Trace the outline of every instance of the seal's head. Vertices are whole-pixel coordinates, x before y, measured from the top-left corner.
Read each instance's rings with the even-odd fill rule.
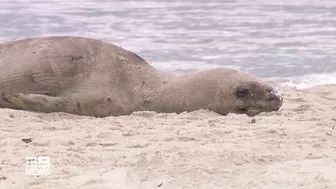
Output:
[[[214,86],[217,90],[215,97],[213,99],[215,104],[211,104],[211,108],[210,109],[214,111],[223,115],[227,115],[228,113],[245,114],[249,116],[254,116],[262,112],[278,111],[283,103],[283,99],[280,93],[276,90],[270,85],[261,79],[248,73],[236,70],[230,69],[222,69],[215,69],[207,71],[206,74],[207,77],[202,76],[203,80],[207,80],[206,84],[207,88]],[[210,89],[207,89],[207,93],[209,93]],[[216,82],[216,85],[211,84]],[[210,103],[212,101],[207,101]],[[210,79],[203,79],[208,78]]]
[[[234,89],[234,94],[236,98],[232,105],[233,109],[233,113],[243,114],[247,114],[249,116],[254,116],[262,112],[268,112],[275,111],[279,110],[283,103],[283,99],[281,94],[271,86],[265,83],[258,81],[252,81],[248,82],[246,81],[236,85]]]

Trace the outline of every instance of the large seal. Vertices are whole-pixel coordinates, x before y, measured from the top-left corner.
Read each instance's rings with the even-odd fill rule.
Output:
[[[277,111],[282,105],[282,96],[269,85],[256,77],[236,70],[221,68],[202,71],[178,77],[174,77],[158,70],[149,65],[146,61],[134,53],[109,43],[94,39],[78,37],[69,37],[53,36],[51,37],[33,38],[9,42],[0,44],[0,108],[7,108],[43,112],[65,112],[73,114],[99,117],[128,115],[135,111],[173,112],[177,113],[202,109],[208,109],[223,115],[230,113],[246,114],[250,116],[256,115],[262,112]]]

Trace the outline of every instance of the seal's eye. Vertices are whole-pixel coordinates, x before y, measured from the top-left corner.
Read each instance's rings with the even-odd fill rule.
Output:
[[[237,88],[236,93],[237,96],[239,97],[243,97],[248,95],[249,94],[249,90],[245,88]]]

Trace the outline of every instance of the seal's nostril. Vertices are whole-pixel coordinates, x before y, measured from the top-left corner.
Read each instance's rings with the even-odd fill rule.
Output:
[[[282,97],[280,93],[274,90],[273,90],[269,92],[268,96],[268,100],[273,101],[273,100],[277,100],[282,101]]]
[[[269,100],[271,101],[276,100],[280,100],[277,96],[273,94],[269,94],[268,99]]]

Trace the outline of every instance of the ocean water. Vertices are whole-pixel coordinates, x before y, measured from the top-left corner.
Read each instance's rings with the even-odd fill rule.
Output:
[[[163,71],[178,75],[213,67],[230,67],[242,70],[263,78],[277,81],[284,85],[302,88],[314,85],[336,83],[336,0],[284,0],[280,1],[262,0],[211,0],[207,1],[199,0],[115,0],[111,1],[105,0],[0,0],[0,42],[32,37],[55,35],[65,35],[91,37],[104,40],[121,46],[138,54],[155,67]]]

